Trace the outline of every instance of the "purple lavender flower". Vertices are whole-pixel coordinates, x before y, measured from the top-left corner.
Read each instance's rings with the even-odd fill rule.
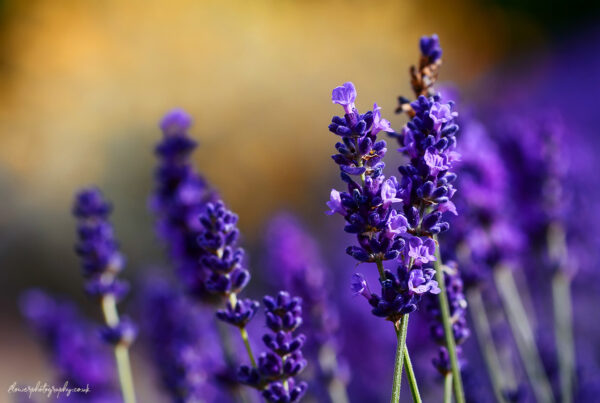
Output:
[[[101,296],[111,294],[117,298],[122,297],[128,288],[126,283],[117,278],[117,274],[123,269],[124,259],[119,250],[118,244],[114,236],[113,227],[107,219],[113,207],[103,198],[102,193],[96,188],[89,188],[81,191],[76,195],[73,209],[73,213],[78,220],[77,230],[79,239],[75,249],[81,259],[83,274],[86,279],[86,290],[90,295]]]
[[[103,402],[107,401],[120,402],[120,397],[118,391],[115,387],[115,377],[113,359],[110,351],[100,338],[98,329],[79,315],[74,304],[53,298],[38,290],[30,290],[21,296],[20,302],[21,312],[46,348],[57,372],[57,379],[61,381],[68,380],[71,387],[90,388],[90,392],[81,399],[90,402]]]
[[[335,303],[327,289],[329,271],[323,261],[316,241],[302,226],[298,219],[290,214],[282,213],[275,216],[268,225],[265,246],[267,253],[266,266],[269,270],[269,277],[274,279],[274,285],[302,298],[304,312],[306,312],[304,324],[305,332],[311,336],[304,347],[304,351],[308,360],[317,364],[311,374],[315,379],[309,380],[311,393],[320,401],[330,400],[329,391],[335,385],[346,384],[348,376],[344,358],[340,351],[340,343],[337,336],[339,329],[339,314]],[[323,356],[333,356],[333,360],[324,360]]]
[[[149,335],[151,351],[164,386],[175,402],[210,401],[220,401],[224,398],[216,386],[216,374],[226,371],[221,367],[218,352],[214,347],[218,340],[214,330],[204,318],[210,312],[205,312],[206,309],[193,304],[165,281],[158,279],[154,279],[146,284],[143,293],[143,305],[145,334]]]
[[[244,266],[244,250],[237,245],[239,234],[237,227],[238,216],[226,208],[223,202],[219,200],[215,203],[207,203],[198,219],[201,226],[197,240],[202,255],[199,261],[199,266],[203,268],[208,274],[203,287],[209,292],[224,297],[241,292],[250,279],[250,274]]]
[[[197,243],[197,239],[203,229],[198,219],[206,203],[214,199],[214,192],[208,189],[207,182],[195,171],[189,157],[198,144],[187,134],[193,120],[181,109],[174,109],[163,118],[160,124],[164,137],[155,150],[160,162],[155,172],[156,188],[151,200],[151,206],[157,217],[157,232],[162,240],[167,244],[169,253],[176,266],[176,270],[188,292],[203,301],[214,302],[214,296],[205,288],[210,272],[198,263],[204,251]]]
[[[356,90],[352,82],[348,82],[340,86],[335,88],[332,92],[332,102],[340,105],[344,107],[346,114],[352,113],[355,108],[355,104],[354,104],[357,94]]]
[[[307,386],[305,382],[296,383],[294,378],[306,367],[307,363],[300,350],[306,340],[303,334],[294,336],[293,332],[302,324],[302,300],[298,297],[292,298],[286,291],[280,291],[276,297],[265,296],[262,301],[266,309],[266,324],[273,334],[268,333],[263,336],[263,341],[270,351],[262,353],[259,357],[257,367],[250,367],[244,364],[239,368],[238,377],[240,382],[259,389],[266,401],[276,403],[283,402],[295,403],[299,401],[306,392]]]
[[[374,115],[371,111],[361,115],[353,106],[352,110],[345,109],[346,114],[344,119],[336,116],[329,127],[330,131],[342,137],[343,143],[336,143],[336,149],[340,152],[332,157],[342,172],[342,179],[348,184],[348,190],[342,193],[334,189],[331,193],[331,200],[327,203],[330,210],[328,214],[338,213],[345,217],[347,224],[345,228],[346,232],[357,234],[357,239],[360,246],[350,246],[346,252],[360,261],[371,262],[396,259],[404,245],[404,240],[396,233],[389,231],[392,205],[402,200],[397,197],[397,182],[394,177],[386,180],[382,173],[384,165],[381,161],[386,151],[385,141],[377,141],[376,134],[380,131],[380,127],[374,125]],[[347,83],[342,87],[337,87],[334,91],[334,102],[337,93],[347,91],[356,92],[352,83]],[[360,176],[360,183],[356,182],[351,176]]]

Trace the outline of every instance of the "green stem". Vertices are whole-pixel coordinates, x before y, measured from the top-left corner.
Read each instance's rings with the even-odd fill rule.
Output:
[[[404,351],[404,366],[409,384],[413,400],[414,403],[422,403],[420,395],[416,378],[414,372],[408,349],[408,348],[405,344]]]
[[[450,372],[445,375],[444,382],[444,403],[451,403],[452,401],[452,384],[453,386],[452,377],[452,372]]]
[[[496,347],[493,338],[490,325],[482,298],[480,288],[473,288],[468,291],[467,296],[471,315],[474,324],[476,337],[486,365],[496,400],[499,402],[504,403],[505,401],[502,391],[506,383],[504,379]]]
[[[465,401],[461,375],[456,351],[456,347],[451,323],[449,306],[446,289],[441,256],[438,240],[436,236],[434,236],[435,244],[436,242],[435,255],[436,259],[434,263],[438,285],[441,291],[439,294],[439,299],[443,326],[444,330],[446,345],[449,355],[453,375],[452,379],[454,387],[454,392],[457,403],[464,403]]]
[[[124,403],[134,403],[136,402],[133,379],[129,357],[128,346],[124,344],[117,344],[114,349],[115,356],[120,384]],[[116,301],[113,295],[107,294],[102,297],[101,304],[106,324],[110,327],[114,327],[118,326],[120,321],[116,305]]]
[[[398,403],[400,398],[402,373],[404,353],[408,324],[409,314],[404,314],[399,321],[394,324],[397,337],[397,347],[395,359],[394,373],[392,389],[391,403]]]
[[[568,277],[559,271],[553,276],[552,283],[555,330],[559,367],[561,390],[561,402],[566,403],[571,403],[573,400],[573,388],[575,373],[574,367],[575,359],[572,325],[572,311],[570,289],[570,281]]]
[[[240,333],[247,351],[249,358],[253,367],[257,367],[255,359],[249,341],[247,330],[244,328],[240,328]]]
[[[257,367],[255,359],[252,350],[249,340],[247,330],[244,328],[240,328],[240,334],[242,338],[249,358],[253,367]],[[235,308],[237,304],[237,293],[229,293],[229,301],[232,307]]]
[[[535,343],[535,338],[528,319],[521,301],[520,296],[510,269],[504,266],[497,266],[494,270],[494,278],[504,306],[513,335],[527,375],[531,383],[538,402],[543,403],[550,402],[554,402],[554,399],[550,383],[545,373],[541,359]]]

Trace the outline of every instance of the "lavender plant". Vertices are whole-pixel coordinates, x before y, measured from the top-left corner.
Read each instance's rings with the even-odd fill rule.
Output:
[[[306,314],[304,324],[305,332],[311,336],[303,348],[309,361],[315,363],[310,383],[312,395],[320,401],[329,401],[339,403],[349,402],[346,387],[349,375],[346,362],[341,352],[341,342],[338,336],[340,330],[339,321],[339,313],[335,302],[327,289],[331,276],[319,252],[317,241],[309,234],[296,217],[288,213],[280,213],[271,219],[267,228],[265,243],[266,259],[265,266],[269,271],[269,275],[275,285],[301,297]]]
[[[100,191],[95,188],[89,188],[81,191],[76,195],[73,209],[73,213],[78,220],[77,230],[78,236],[76,251],[81,259],[83,275],[86,280],[85,289],[89,295],[99,299],[106,324],[102,333],[105,341],[113,345],[123,396],[124,403],[135,403],[135,395],[128,350],[135,338],[137,330],[132,321],[127,318],[120,318],[116,307],[117,301],[124,296],[128,289],[127,283],[117,277],[124,267],[124,259],[119,250],[118,244],[114,236],[112,226],[108,220],[112,207],[103,197]]]
[[[306,392],[307,386],[305,382],[296,383],[294,377],[306,367],[307,363],[300,350],[306,339],[303,334],[296,335],[292,334],[302,323],[302,299],[298,297],[291,297],[286,291],[280,291],[276,297],[266,296],[262,300],[265,307],[266,326],[273,332],[264,334],[262,340],[270,351],[262,353],[259,357],[257,364],[253,362],[251,367],[247,365],[240,366],[238,376],[241,382],[262,391],[262,395],[267,402],[275,403],[286,402],[294,403],[299,401]]]
[[[168,247],[169,254],[176,267],[176,272],[190,295],[203,302],[214,303],[220,302],[205,288],[205,281],[210,273],[198,263],[204,251],[196,241],[202,230],[198,217],[204,209],[205,204],[215,198],[214,192],[209,188],[203,177],[196,172],[190,160],[191,154],[198,144],[189,136],[188,131],[192,123],[191,117],[182,109],[174,109],[165,115],[160,124],[164,139],[156,146],[155,152],[160,162],[155,172],[156,188],[149,203],[157,218],[156,232]]]
[[[432,181],[417,183],[420,179],[419,174],[430,167],[425,163],[419,166],[420,170],[410,166],[402,170],[403,178],[401,183],[393,176],[386,179],[382,173],[385,164],[381,161],[387,150],[385,141],[376,139],[379,132],[392,130],[388,121],[381,118],[380,109],[375,103],[373,110],[361,115],[355,107],[356,91],[352,82],[333,89],[332,101],[343,106],[345,117],[333,117],[329,130],[343,139],[335,145],[338,152],[333,158],[340,168],[342,180],[347,184],[347,192],[332,190],[328,214],[340,213],[346,220],[345,231],[357,235],[357,245],[347,247],[347,253],[360,262],[376,263],[380,278],[381,295],[372,293],[365,279],[359,274],[354,275],[352,287],[355,293],[363,295],[371,305],[373,314],[394,322],[398,341],[392,396],[392,401],[398,401],[400,394],[400,382],[404,356],[409,354],[405,346],[408,321],[408,315],[416,310],[422,295],[429,293],[440,293],[437,282],[433,279],[435,271],[427,266],[435,260],[435,242],[430,236],[447,228],[447,223],[440,222],[441,212],[424,208],[435,203],[443,203],[440,210],[453,208],[448,199],[453,190],[450,184],[454,177],[440,175],[443,182],[438,190]],[[433,175],[446,174],[441,165],[446,162],[433,147],[427,152]],[[448,108],[441,109],[437,106],[439,113],[438,129],[454,115]],[[413,397],[417,402],[420,398],[411,367],[407,366]],[[383,261],[396,261],[398,265],[395,273],[384,268]],[[416,196],[417,186],[425,184],[418,196],[424,200],[411,200],[412,192]],[[445,138],[439,146],[443,152],[450,144]],[[396,210],[392,205],[403,202],[403,211]],[[455,132],[449,129],[443,133],[450,136]],[[429,101],[423,97],[422,104]]]
[[[460,159],[460,155],[456,150],[456,134],[459,128],[455,121],[458,114],[453,111],[454,102],[443,102],[440,94],[434,94],[433,86],[436,80],[441,60],[442,52],[437,35],[421,38],[420,43],[421,56],[418,68],[413,66],[410,71],[412,88],[417,99],[413,102],[403,97],[399,97],[400,105],[397,112],[406,112],[410,119],[401,132],[392,134],[402,147],[398,150],[410,159],[410,164],[398,167],[403,179],[398,193],[403,201],[403,208],[410,226],[410,233],[424,238],[423,245],[427,242],[431,255],[435,254],[434,263],[436,270],[436,279],[440,288],[439,301],[447,348],[452,369],[454,392],[457,402],[464,402],[464,395],[452,328],[449,305],[439,248],[436,235],[449,229],[449,223],[442,220],[444,212],[458,213],[451,199],[457,190],[452,186],[457,176],[452,170],[454,163]]]

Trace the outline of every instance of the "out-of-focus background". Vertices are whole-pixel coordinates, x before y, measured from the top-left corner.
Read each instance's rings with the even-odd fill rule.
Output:
[[[78,262],[73,252],[74,222],[70,214],[73,193],[81,186],[96,183],[115,204],[114,223],[128,262],[125,276],[133,279],[166,260],[153,232],[153,218],[147,208],[154,166],[153,148],[160,135],[156,122],[171,107],[183,107],[195,118],[192,134],[201,144],[195,155],[197,166],[240,217],[240,225],[253,264],[266,221],[272,213],[283,208],[298,213],[317,236],[325,239],[340,222],[323,224],[324,203],[333,184],[337,184],[337,172],[329,157],[335,140],[326,128],[332,115],[341,113],[330,101],[331,88],[351,79],[359,91],[358,106],[364,110],[377,102],[396,128],[405,121],[393,114],[399,94],[410,94],[407,70],[418,58],[418,37],[436,32],[445,51],[441,82],[453,82],[466,99],[502,102],[503,90],[511,86],[532,102],[554,97],[559,106],[582,102],[573,110],[581,129],[578,135],[597,147],[598,138],[593,131],[585,132],[597,115],[594,98],[588,94],[598,87],[597,25],[598,7],[595,2],[487,1],[278,1],[32,1],[4,0],[0,2],[0,355],[0,402],[10,399],[4,391],[13,381],[28,382],[49,379],[49,366],[18,315],[17,298],[24,289],[35,286],[76,299],[92,317],[99,314],[82,293]],[[152,384],[151,376],[140,383]],[[323,245],[325,253],[335,246]]]

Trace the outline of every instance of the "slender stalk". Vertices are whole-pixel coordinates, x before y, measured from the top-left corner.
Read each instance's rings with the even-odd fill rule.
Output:
[[[414,403],[422,403],[420,395],[416,378],[414,372],[408,349],[408,348],[405,344],[404,351],[404,366],[409,384],[413,400]]]
[[[454,387],[454,392],[457,403],[464,403],[465,401],[461,375],[456,351],[456,347],[451,322],[449,304],[448,302],[442,263],[441,255],[437,236],[433,236],[436,244],[435,253],[436,259],[434,263],[438,285],[441,291],[439,294],[439,298],[442,320],[447,348],[449,355],[453,375],[452,379]]]
[[[452,378],[452,372],[450,372],[445,375],[444,382],[444,403],[451,403],[452,401],[452,387],[453,383]]]
[[[573,400],[573,386],[575,382],[575,372],[574,368],[575,358],[572,323],[572,311],[570,289],[570,282],[566,275],[561,272],[557,272],[553,277],[552,282],[555,330],[559,367],[561,390],[561,402],[566,403],[571,403]]]
[[[249,341],[247,330],[244,328],[240,328],[240,333],[243,340],[250,360],[253,367],[257,367],[256,362]]]
[[[570,278],[566,273],[566,266],[568,262],[568,252],[564,228],[556,221],[549,226],[547,233],[547,244],[549,256],[556,264],[556,271],[552,279],[552,288],[555,334],[558,358],[561,390],[561,401],[565,403],[571,403],[573,399],[573,386],[576,382],[575,363],[575,350],[573,334],[572,311],[571,294],[570,289],[571,283]]]
[[[534,393],[538,401],[542,403],[550,402],[554,402],[554,399],[550,383],[545,373],[541,359],[535,343],[534,335],[520,298],[511,270],[504,266],[499,266],[494,269],[494,279],[502,300],[516,344],[528,377],[532,385]]]
[[[248,356],[251,362],[252,366],[256,368],[256,362],[252,350],[249,340],[247,330],[244,328],[240,328],[240,334],[244,343]],[[229,301],[232,307],[236,307],[237,303],[237,294],[232,292],[229,296]]]
[[[399,321],[394,324],[397,337],[397,348],[396,352],[393,382],[392,389],[391,403],[398,403],[400,398],[402,371],[403,365],[404,351],[406,344],[406,339],[409,315],[405,313]]]
[[[115,356],[120,384],[124,402],[127,403],[134,403],[136,402],[133,379],[129,357],[128,346],[121,344],[117,344],[114,349]],[[116,305],[116,301],[114,296],[110,294],[102,296],[101,304],[106,324],[111,327],[115,327],[119,325],[119,317]]]
[[[473,288],[468,291],[467,296],[471,315],[475,328],[475,332],[479,347],[484,359],[490,379],[496,400],[498,402],[504,403],[505,401],[502,391],[506,384],[501,367],[495,344],[493,338],[490,325],[482,298],[480,288]]]

